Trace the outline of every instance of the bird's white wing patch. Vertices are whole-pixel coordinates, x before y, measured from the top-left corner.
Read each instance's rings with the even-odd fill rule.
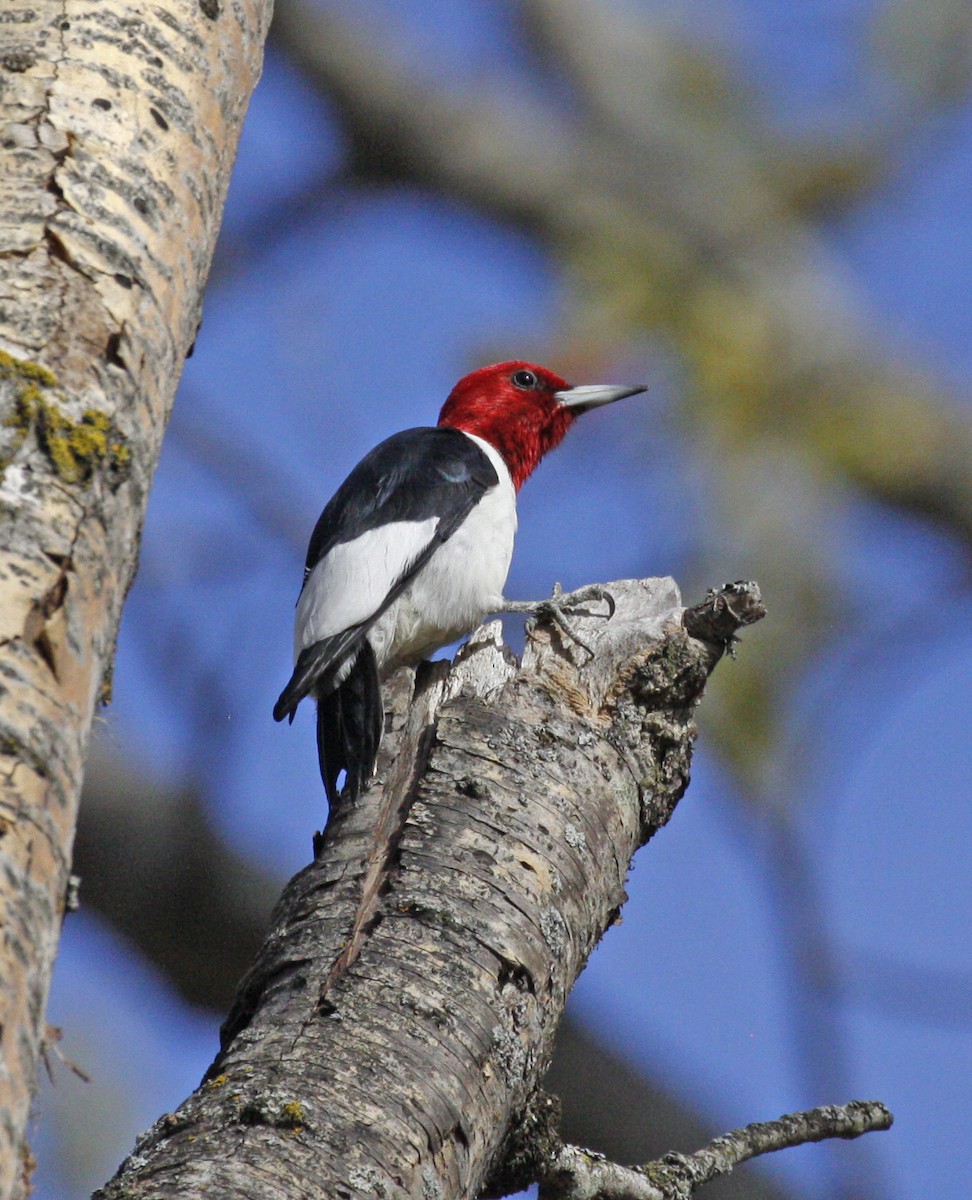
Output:
[[[295,661],[304,648],[368,619],[380,608],[391,589],[428,545],[438,525],[438,517],[431,517],[423,521],[390,523],[369,531],[351,541],[338,544],[314,567],[301,592],[296,611],[294,646]]]

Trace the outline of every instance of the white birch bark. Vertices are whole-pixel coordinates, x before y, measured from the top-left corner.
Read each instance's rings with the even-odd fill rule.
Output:
[[[30,1163],[25,1131],[44,1030],[44,1011],[67,887],[82,767],[94,707],[110,693],[111,662],[122,603],[134,572],[145,503],[181,366],[197,329],[202,295],[245,108],[259,72],[271,0],[30,0],[8,0],[0,12],[0,656],[0,1199],[25,1193]]]

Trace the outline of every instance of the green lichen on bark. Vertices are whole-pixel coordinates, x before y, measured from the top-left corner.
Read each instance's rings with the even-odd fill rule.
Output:
[[[50,370],[35,362],[18,359],[4,351],[0,351],[0,397],[10,396],[9,411],[2,421],[2,429],[11,433],[4,433],[4,444],[0,450],[0,478],[23,444],[32,423],[32,414],[43,399],[42,387],[52,389],[58,387],[58,380]]]
[[[118,434],[109,416],[101,410],[90,408],[84,410],[79,420],[71,420],[57,404],[41,402],[36,408],[33,415],[39,441],[61,480],[66,483],[87,483],[98,466],[106,464],[115,483],[127,474],[130,461],[130,450]]]
[[[131,452],[127,442],[104,410],[85,408],[78,419],[70,416],[63,403],[64,395],[56,375],[39,363],[20,359],[0,350],[0,391],[9,394],[8,411],[1,428],[10,431],[0,452],[0,477],[16,456],[31,432],[60,479],[65,484],[87,484],[97,468],[105,466],[112,486],[117,486],[129,473]]]
[[[279,1128],[286,1129],[296,1133],[301,1131],[306,1118],[303,1105],[298,1100],[292,1100],[281,1105],[275,1124]]]

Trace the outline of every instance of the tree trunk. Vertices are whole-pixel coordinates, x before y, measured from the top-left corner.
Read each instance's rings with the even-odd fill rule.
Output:
[[[145,1134],[100,1199],[210,1195],[253,1200],[366,1196],[458,1199],[523,1183],[503,1146],[512,1121],[525,1110],[544,1072],[567,995],[591,951],[620,908],[631,855],[669,818],[688,781],[694,710],[709,672],[737,627],[761,615],[756,589],[731,588],[684,615],[672,580],[642,580],[608,585],[617,605],[615,616],[577,618],[577,629],[596,656],[543,627],[532,635],[520,667],[501,644],[498,623],[481,632],[452,664],[436,663],[412,675],[401,674],[376,782],[356,804],[339,808],[316,846],[316,858],[285,889],[260,956],[244,980],[222,1032],[222,1049],[200,1089]]]
[[[113,651],[123,599],[133,576],[146,498],[182,363],[198,326],[200,306],[242,118],[259,73],[270,0],[242,0],[224,8],[220,0],[159,0],[150,7],[123,0],[34,0],[6,5],[0,17],[0,498],[4,515],[0,540],[0,768],[4,782],[0,805],[0,980],[0,1200],[25,1191],[30,1159],[24,1136],[44,1029],[43,1016],[68,881],[81,773],[94,706],[109,696]]]

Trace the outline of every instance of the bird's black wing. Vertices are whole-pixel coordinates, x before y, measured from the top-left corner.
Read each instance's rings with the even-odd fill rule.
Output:
[[[496,470],[481,447],[461,431],[448,427],[422,427],[395,433],[368,453],[345,480],[323,510],[310,539],[304,573],[305,581],[318,563],[339,543],[349,542],[380,525],[395,522],[417,522],[438,516],[437,543],[447,540],[485,491],[499,483]]]
[[[338,544],[349,543],[383,525],[420,522],[438,518],[433,532],[406,560],[399,575],[370,610],[360,612],[353,624],[329,637],[306,646],[299,655],[292,677],[273,708],[276,721],[292,715],[301,700],[353,654],[368,630],[403,591],[436,551],[460,526],[481,496],[498,482],[497,472],[480,445],[458,430],[444,427],[411,429],[394,435],[372,450],[350,474],[323,510],[311,537],[304,574],[304,586],[315,569]]]
[[[455,532],[484,493],[499,482],[495,468],[481,447],[459,431],[449,428],[420,428],[397,433],[370,452],[348,477],[322,512],[310,541],[304,575],[305,584],[315,569],[337,545],[350,542],[383,525],[437,520],[432,536],[415,552],[374,610],[353,626],[305,647],[299,656],[292,677],[274,707],[274,719],[292,718],[299,701],[312,692],[317,696],[317,736],[321,776],[332,808],[338,799],[337,779],[343,769],[347,772],[346,786],[355,797],[373,772],[379,744],[383,714],[377,664],[365,634],[399,596],[436,550]],[[350,669],[340,683],[332,682],[350,659]]]

